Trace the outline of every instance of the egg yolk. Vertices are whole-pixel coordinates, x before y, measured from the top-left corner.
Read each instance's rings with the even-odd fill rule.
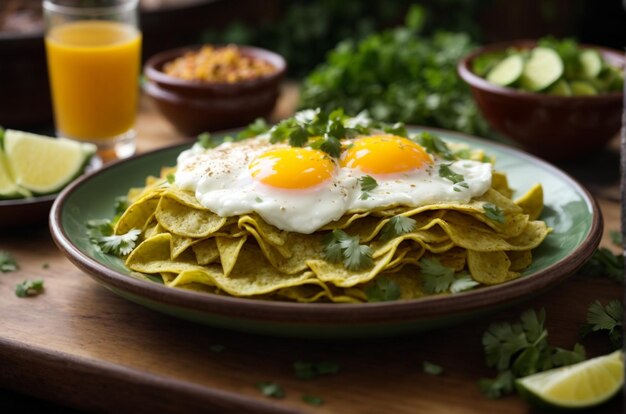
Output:
[[[303,148],[290,147],[271,150],[264,153],[255,158],[249,165],[252,177],[256,180],[270,186],[285,189],[304,189],[316,186],[330,179],[334,173],[335,165],[328,155],[321,151]]]
[[[341,165],[345,167],[359,169],[364,173],[375,174],[390,174],[404,172],[422,168],[426,165],[432,164],[432,159],[423,147],[409,139],[393,135],[377,135],[360,138],[354,141],[354,143],[343,152],[341,160]]]

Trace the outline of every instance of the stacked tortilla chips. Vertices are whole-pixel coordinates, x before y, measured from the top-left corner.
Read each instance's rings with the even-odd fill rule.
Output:
[[[436,259],[441,264],[458,272],[466,269],[473,280],[483,285],[500,284],[516,278],[532,261],[531,250],[539,245],[550,231],[544,222],[537,219],[543,208],[542,187],[537,185],[518,201],[513,203],[505,174],[494,172],[491,190],[467,204],[436,204],[415,208],[397,206],[373,211],[353,211],[309,235],[282,231],[268,224],[255,214],[224,218],[213,213],[199,204],[194,195],[167,184],[165,177],[174,169],[164,169],[160,178],[150,177],[145,188],[131,190],[128,197],[133,203],[120,218],[115,229],[116,234],[123,234],[134,228],[142,229],[141,242],[127,258],[126,265],[134,271],[159,275],[167,286],[249,298],[311,302],[368,302],[367,288],[383,277],[396,284],[400,291],[399,299],[419,298],[427,294],[421,274],[420,259]],[[352,236],[358,235],[362,244],[367,244],[372,250],[373,266],[363,271],[348,271],[342,263],[330,263],[324,259],[322,238],[333,229],[341,229]],[[388,240],[380,237],[381,228],[395,215],[411,217],[416,223],[415,230]],[[497,206],[505,218],[500,222],[486,216],[484,206],[488,203]]]

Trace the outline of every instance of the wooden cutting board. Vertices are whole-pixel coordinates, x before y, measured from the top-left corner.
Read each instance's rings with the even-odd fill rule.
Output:
[[[46,227],[0,232],[0,250],[12,251],[21,267],[18,272],[0,274],[0,387],[52,401],[65,406],[88,410],[144,413],[193,412],[438,413],[528,413],[533,411],[517,395],[490,401],[480,393],[477,383],[480,378],[496,374],[485,365],[480,337],[492,321],[515,321],[523,310],[546,308],[550,344],[570,349],[579,339],[578,332],[585,319],[587,307],[594,300],[622,299],[622,286],[606,279],[592,279],[578,274],[546,294],[497,314],[438,331],[381,340],[319,341],[262,337],[219,330],[167,317],[121,299],[97,284],[63,257],[53,243]],[[139,123],[141,151],[163,144],[175,133],[144,103]],[[340,368],[338,374],[307,380],[296,379],[292,365],[298,361],[329,361],[337,363]],[[44,278],[45,293],[37,297],[21,299],[14,296],[14,286],[25,279]],[[607,230],[619,228],[619,203],[600,199]],[[281,385],[287,394],[282,400],[265,397],[255,386],[261,381],[272,381]],[[590,357],[610,351],[607,339],[599,336],[582,340]],[[435,363],[445,368],[442,375],[434,376],[423,373],[423,361]],[[602,409],[603,414],[623,412],[622,400],[618,399]],[[326,400],[322,406],[312,406],[302,401],[302,395],[318,396]],[[605,234],[604,245],[609,246],[610,242]]]

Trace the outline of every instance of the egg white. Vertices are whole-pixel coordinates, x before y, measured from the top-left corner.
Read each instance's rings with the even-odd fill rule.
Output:
[[[468,160],[461,160],[452,162],[434,158],[434,164],[409,172],[386,175],[371,175],[379,184],[364,197],[358,179],[366,175],[358,169],[337,167],[336,174],[329,180],[317,186],[305,189],[281,189],[269,186],[252,178],[248,165],[254,158],[270,149],[289,146],[285,144],[271,144],[266,136],[233,143],[225,143],[213,149],[206,150],[197,145],[179,155],[174,183],[183,190],[194,192],[200,204],[221,216],[226,217],[256,212],[267,222],[283,230],[309,234],[330,222],[337,220],[350,210],[364,210],[397,205],[418,206],[440,202],[467,203],[474,197],[484,194],[491,187],[492,164]],[[439,175],[439,168],[442,163],[448,164],[451,170],[463,176],[467,187],[457,185]]]

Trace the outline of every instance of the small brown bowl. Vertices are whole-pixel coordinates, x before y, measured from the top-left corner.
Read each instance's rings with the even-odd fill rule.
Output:
[[[530,40],[522,40],[494,44],[477,49],[459,62],[458,73],[465,82],[469,84],[475,100],[482,113],[493,128],[521,145],[528,151],[549,160],[571,160],[583,157],[602,148],[606,143],[617,135],[620,130],[624,96],[623,92],[612,92],[589,96],[580,96],[566,97],[527,92],[492,84],[472,71],[473,61],[480,55],[501,51],[511,48],[532,48],[538,42]],[[580,45],[585,48],[592,48],[598,50],[609,64],[622,68],[626,67],[626,56],[622,52],[592,45]]]
[[[167,75],[162,70],[165,64],[190,51],[198,50],[201,46],[172,49],[152,56],[146,63],[144,71],[146,78],[144,90],[154,101],[162,114],[173,124],[176,129],[186,136],[192,137],[206,131],[214,131],[246,125],[259,117],[266,117],[271,113],[279,96],[280,84],[286,72],[286,62],[281,56],[268,50],[247,46],[237,46],[243,55],[268,62],[276,68],[276,72],[266,76],[234,83],[213,83],[185,80]]]

